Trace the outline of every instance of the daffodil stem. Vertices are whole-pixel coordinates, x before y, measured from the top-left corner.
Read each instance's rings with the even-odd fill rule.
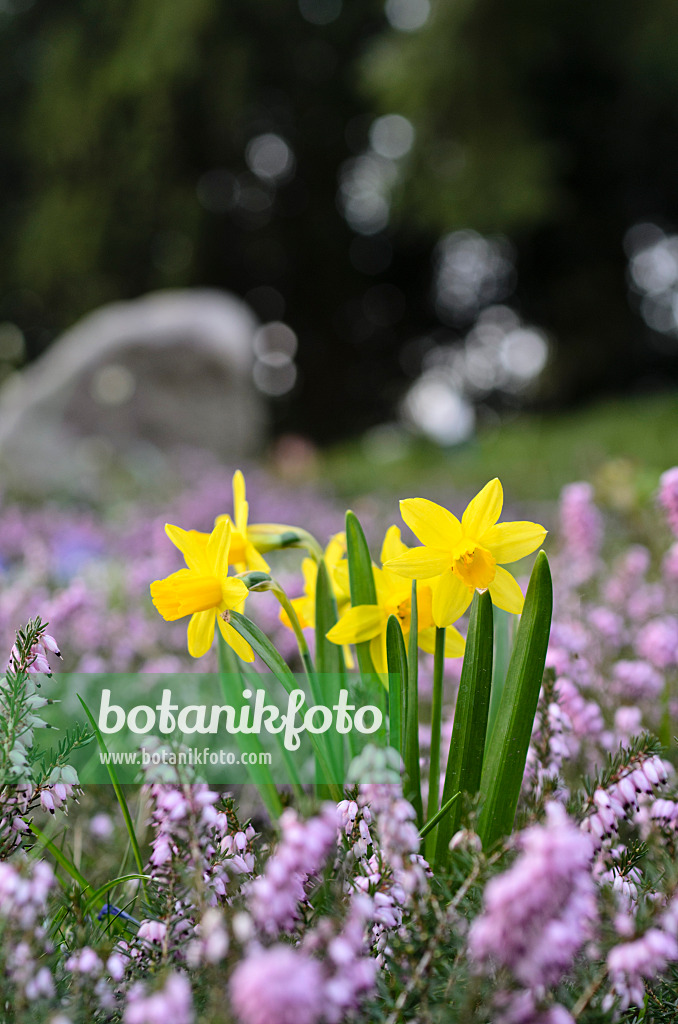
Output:
[[[295,610],[283,589],[276,580],[272,580],[271,588],[288,617],[296,638],[300,654],[313,701],[317,704],[322,703],[314,667],[310,654],[309,649]],[[330,781],[326,770],[316,761],[316,775],[319,794],[324,798],[330,796],[330,791],[325,789]],[[330,745],[325,737],[325,755],[327,763],[332,768],[334,775],[338,774]]]
[[[272,580],[272,590],[287,615],[295,635],[300,655],[310,683],[314,674],[314,667],[310,655],[308,645],[295,610],[283,589],[277,581]]]
[[[443,682],[445,645],[445,628],[437,627],[435,637],[431,723],[430,761],[429,774],[429,784],[426,820],[431,821],[438,812],[439,804],[441,730],[442,722]],[[426,850],[427,856],[435,850],[437,828],[432,828],[426,838]]]

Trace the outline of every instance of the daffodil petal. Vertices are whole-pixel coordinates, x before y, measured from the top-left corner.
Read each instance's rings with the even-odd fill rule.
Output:
[[[348,567],[348,563],[344,558],[332,569],[331,574],[335,596],[339,599],[343,598],[347,599],[350,594],[350,584]]]
[[[252,648],[248,642],[228,623],[219,615],[217,621],[221,634],[226,642],[244,662],[252,662],[255,656]]]
[[[235,471],[232,482],[234,503],[234,513],[233,517],[237,529],[244,535],[246,534],[248,519],[248,504],[246,500],[246,493],[244,476],[240,470]]]
[[[465,649],[465,640],[456,628],[452,627],[446,627],[444,656],[448,658],[454,658],[463,656]],[[436,631],[434,626],[423,630],[418,633],[418,646],[425,652],[431,654],[435,654],[435,643]]]
[[[228,570],[228,558],[232,529],[230,521],[226,520],[220,520],[215,525],[208,539],[206,550],[208,560],[215,571],[215,575],[220,575]]]
[[[187,633],[189,654],[195,658],[201,658],[210,648],[214,639],[215,609],[210,609],[193,614],[190,620]]]
[[[167,523],[164,528],[167,536],[183,555],[188,567],[204,573],[209,572],[209,566],[206,556],[206,549],[209,535],[194,530],[188,531],[172,524]]]
[[[382,564],[389,560],[397,557],[407,550],[406,546],[401,539],[401,531],[397,526],[393,525],[387,530],[382,547],[380,557]]]
[[[386,650],[386,636],[384,631],[371,640],[370,645],[370,655],[375,671],[380,675],[386,674],[388,670]]]
[[[502,510],[503,502],[503,491],[502,486],[498,478],[494,478],[472,499],[462,516],[462,525],[464,534],[472,538],[480,538],[496,523]]]
[[[227,608],[234,608],[244,602],[249,592],[247,587],[243,581],[235,577],[229,577],[221,582],[223,601]]]
[[[438,576],[450,567],[450,554],[443,550],[427,547],[416,547],[407,550],[401,555],[386,562],[384,568],[408,579],[426,579]]]
[[[341,645],[348,643],[358,643],[370,640],[383,630],[384,622],[384,612],[378,605],[361,605],[350,608],[328,632],[327,637],[331,642]]]
[[[433,548],[447,550],[454,547],[460,540],[462,531],[460,522],[453,514],[443,507],[428,499],[420,498],[401,499],[400,504],[401,515],[403,519],[423,545]]]
[[[488,588],[493,602],[497,607],[514,614],[520,614],[523,608],[524,598],[521,589],[512,575],[499,565],[496,570],[495,578]]]
[[[432,586],[433,592],[432,613],[435,624],[440,627],[447,627],[455,621],[465,612],[472,600],[472,591],[449,569],[433,582]]]
[[[428,584],[419,584],[417,587],[417,613],[419,629],[423,630],[433,626],[432,607],[432,587]]]
[[[245,544],[245,549],[247,565],[248,569],[269,572],[269,565],[251,542],[248,539]]]
[[[487,531],[481,540],[481,544],[489,550],[498,563],[510,563],[530,554],[541,545],[547,533],[546,529],[539,524],[526,521],[517,521],[497,524]]]

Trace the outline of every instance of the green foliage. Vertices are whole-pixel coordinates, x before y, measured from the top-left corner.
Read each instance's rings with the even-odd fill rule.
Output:
[[[544,552],[540,551],[536,559],[515,640],[494,728],[488,740],[480,785],[480,807],[478,821],[478,832],[486,849],[512,831],[543,674],[551,622],[553,595],[549,564]]]

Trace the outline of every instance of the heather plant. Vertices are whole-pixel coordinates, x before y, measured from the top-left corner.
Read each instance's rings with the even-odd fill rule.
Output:
[[[5,613],[28,587],[52,609],[72,605],[55,627],[67,662],[92,669],[120,655],[122,665],[174,671],[188,657],[217,669],[228,697],[257,670],[264,686],[290,688],[302,675],[310,698],[323,677],[342,679],[384,710],[384,733],[358,751],[320,732],[310,750],[316,765],[315,787],[252,771],[252,787],[236,791],[207,781],[198,766],[148,762],[132,786],[122,786],[111,763],[109,786],[81,786],[71,762],[83,746],[107,745],[94,713],[82,729],[40,744],[68,678],[49,674],[60,652],[39,618],[18,631],[1,690],[0,998],[7,1021],[247,1024],[434,1021],[558,1024],[675,1020],[678,974],[678,805],[673,720],[678,709],[678,589],[675,470],[662,476],[655,508],[637,509],[625,542],[619,516],[610,524],[588,483],[571,484],[562,495],[558,533],[549,542],[555,589],[552,630],[550,575],[545,554],[537,555],[523,602],[523,578],[501,568],[536,549],[545,534],[535,523],[501,523],[498,481],[481,491],[460,518],[424,499],[407,499],[402,514],[421,545],[407,548],[396,525],[388,525],[377,566],[357,517],[349,512],[342,534],[328,505],[313,525],[289,526],[257,496],[257,516],[250,516],[242,477],[220,491],[214,526],[199,501],[187,504],[167,534],[186,562],[167,555],[159,534],[145,550],[140,532],[129,541],[138,557],[125,581],[106,547],[108,524],[90,521],[82,536],[89,546],[80,577],[65,581],[61,596],[49,557],[38,586],[38,557],[26,547],[27,578],[19,573],[24,541],[16,518]],[[139,588],[153,580],[155,609],[139,605]],[[135,614],[149,632],[134,651],[140,631],[121,636]],[[165,741],[148,739],[145,748],[159,753]],[[5,553],[13,542],[11,529],[0,538]],[[87,663],[87,642],[99,661]]]

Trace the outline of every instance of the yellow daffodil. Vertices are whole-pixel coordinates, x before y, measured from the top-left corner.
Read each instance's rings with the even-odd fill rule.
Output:
[[[337,644],[357,643],[370,641],[370,654],[376,671],[381,674],[387,672],[386,643],[386,634],[389,617],[394,614],[400,622],[406,643],[409,635],[411,622],[411,584],[389,568],[389,562],[408,550],[400,538],[400,531],[395,525],[387,531],[381,554],[383,569],[373,566],[377,600],[377,605],[361,605],[349,608],[326,636],[329,640]],[[435,627],[432,615],[432,599],[431,586],[424,584],[417,584],[418,644],[425,652],[433,653],[435,645]],[[463,655],[465,643],[463,637],[453,628],[447,631],[445,643],[445,657],[457,657]]]
[[[188,629],[188,651],[195,658],[203,656],[213,644],[215,620],[225,640],[244,661],[254,661],[253,649],[228,622],[229,610],[241,611],[249,590],[241,579],[228,577],[229,553],[233,529],[230,521],[222,520],[216,524],[210,535],[184,529],[167,523],[165,529],[168,537],[183,554],[187,566],[164,579],[151,583],[150,588],[153,603],[165,621],[173,621],[191,614]]]
[[[340,617],[350,604],[350,595],[347,565],[345,561],[346,549],[346,537],[344,532],[335,534],[330,540],[323,555],[337,606],[337,612]],[[304,558],[301,566],[304,579],[304,594],[290,601],[296,613],[302,629],[315,626],[316,589],[318,570],[318,564],[313,558]],[[355,665],[350,649],[344,644],[344,654],[346,665],[349,669],[353,669]],[[286,627],[293,628],[285,609],[281,608],[279,618]]]
[[[462,615],[471,602],[474,591],[489,591],[495,606],[518,615],[522,610],[524,598],[516,579],[499,563],[511,563],[535,551],[543,541],[547,532],[541,525],[525,521],[498,523],[504,501],[501,482],[496,478],[486,485],[468,505],[460,521],[450,512],[432,501],[421,498],[406,499],[400,502],[401,513],[404,520],[424,546],[410,549],[388,561],[385,568],[408,579],[430,579],[433,593],[432,606],[433,621],[440,627],[448,626]]]
[[[350,595],[348,585],[348,574],[341,571],[341,565],[346,553],[346,540],[345,533],[338,533],[331,538],[324,553],[324,559],[337,604],[338,615],[341,615],[350,602]],[[291,601],[302,628],[313,627],[315,623],[315,603],[318,566],[313,558],[304,558],[301,566],[304,579],[304,591],[303,595]],[[290,626],[289,619],[282,608],[279,617],[285,625]]]

